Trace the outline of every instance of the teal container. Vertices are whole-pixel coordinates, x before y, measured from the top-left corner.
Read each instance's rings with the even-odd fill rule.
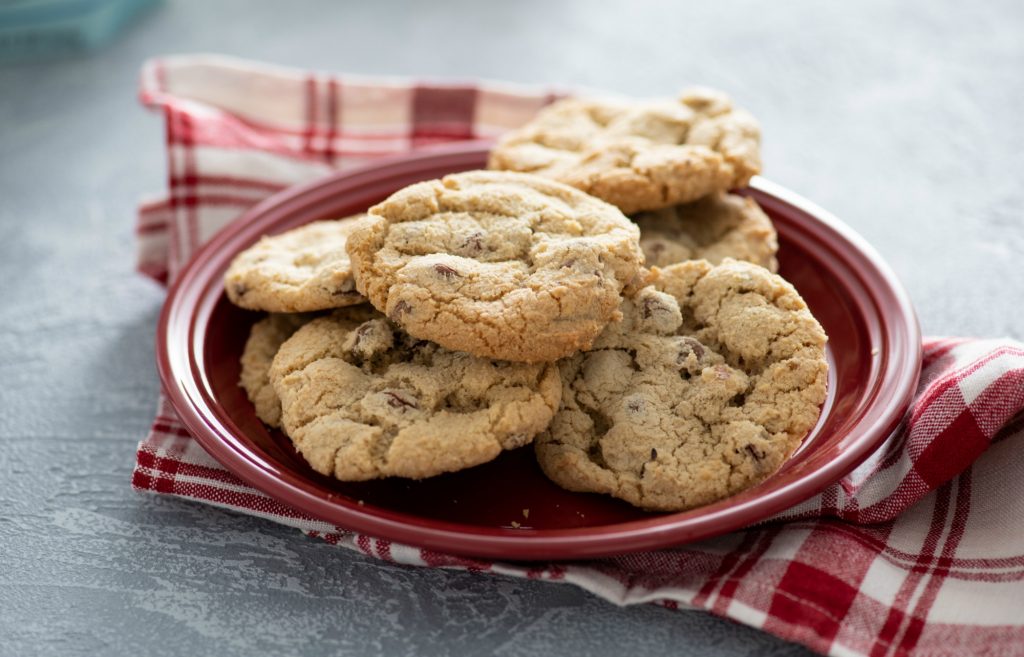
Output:
[[[21,60],[51,58],[91,51],[105,44],[134,18],[161,0],[0,0],[0,60]]]

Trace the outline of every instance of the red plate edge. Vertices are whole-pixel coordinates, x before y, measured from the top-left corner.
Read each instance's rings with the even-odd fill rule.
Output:
[[[891,320],[882,324],[882,339],[887,347],[879,365],[882,380],[871,397],[885,404],[838,458],[782,487],[758,496],[740,500],[735,497],[687,512],[604,526],[559,530],[503,529],[430,520],[385,509],[362,507],[337,496],[330,499],[312,490],[304,479],[267,463],[235,440],[230,431],[203,410],[211,401],[197,383],[206,379],[194,358],[196,313],[191,313],[203,289],[194,284],[205,270],[203,264],[227,242],[254,217],[270,212],[283,216],[314,203],[329,183],[344,178],[354,197],[364,182],[369,188],[361,193],[376,198],[387,179],[450,165],[452,172],[482,165],[488,145],[476,142],[438,148],[419,154],[392,158],[285,190],[254,206],[216,235],[196,253],[169,290],[159,319],[156,341],[157,366],[165,392],[185,426],[206,451],[241,479],[275,498],[326,522],[381,538],[455,554],[514,560],[569,559],[605,556],[681,544],[729,532],[755,522],[804,501],[848,473],[872,453],[899,426],[916,390],[921,364],[921,330],[907,293],[877,252],[861,237],[830,213],[798,195],[757,176],[747,192],[764,205],[787,205],[814,219],[812,229],[850,247],[833,254],[847,260],[876,307]]]

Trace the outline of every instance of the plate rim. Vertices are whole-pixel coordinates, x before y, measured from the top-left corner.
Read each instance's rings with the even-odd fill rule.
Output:
[[[882,377],[873,404],[884,403],[889,407],[854,439],[837,458],[778,489],[736,503],[734,497],[692,510],[602,526],[561,529],[508,529],[428,519],[398,511],[358,505],[340,497],[326,498],[303,486],[310,481],[285,469],[279,469],[232,440],[228,429],[215,419],[216,408],[208,408],[198,387],[190,393],[185,388],[203,377],[193,355],[195,312],[183,313],[184,308],[197,309],[204,296],[190,286],[223,243],[236,236],[255,219],[271,211],[282,211],[343,180],[378,179],[382,170],[397,176],[429,168],[481,160],[488,147],[486,142],[469,142],[393,157],[286,188],[261,201],[222,228],[195,253],[170,286],[159,317],[156,335],[156,361],[164,392],[187,430],[214,459],[246,483],[314,518],[350,530],[410,545],[459,555],[525,561],[609,556],[685,543],[734,531],[807,500],[851,471],[879,447],[901,425],[917,387],[922,359],[920,326],[910,298],[891,268],[865,239],[830,212],[790,190],[756,175],[749,188],[805,213],[846,241],[871,270],[856,273],[873,278],[876,285],[868,286],[872,299],[883,293],[900,312],[881,323],[889,337],[903,342]],[[179,337],[185,328],[186,347],[171,345],[170,336]]]

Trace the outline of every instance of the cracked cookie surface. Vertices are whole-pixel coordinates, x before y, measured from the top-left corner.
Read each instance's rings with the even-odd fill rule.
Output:
[[[270,377],[282,405],[282,426],[298,450],[316,471],[348,482],[393,476],[419,479],[474,466],[495,459],[502,451],[526,445],[547,426],[559,403],[562,388],[556,363],[525,364],[479,358],[412,337],[381,316],[354,326],[333,316],[312,320],[283,344],[273,362]]]
[[[607,328],[591,350],[560,362],[563,385],[562,404],[549,429],[534,441],[538,461],[548,477],[568,490],[609,494],[648,510],[677,511],[703,505],[737,493],[769,477],[790,456],[817,421],[827,386],[826,335],[792,286],[778,276],[749,263],[728,260],[715,267],[704,261],[691,261],[654,271],[654,282],[623,303],[623,320]]]
[[[752,176],[760,172],[760,128],[754,117],[744,110],[735,108],[726,94],[709,89],[695,88],[684,91],[677,100],[563,99],[542,110],[531,122],[501,138],[491,153],[488,167],[494,169],[534,173],[563,182],[614,204],[628,214],[694,201],[710,193],[746,186]]]
[[[279,426],[281,413],[280,401],[270,381],[269,372],[274,357],[283,343],[301,327],[316,317],[317,313],[272,313],[253,324],[240,359],[241,368],[239,385],[245,390],[258,418],[267,425],[275,428]],[[336,310],[333,314],[334,319],[353,327],[378,315],[367,303]]]
[[[774,272],[778,270],[776,255],[778,248],[777,234],[770,219],[753,199],[726,193],[716,193],[694,202],[642,213],[633,216],[641,231],[640,244],[646,258],[646,265],[663,267],[688,260],[703,259],[718,265],[726,258],[751,262]]]
[[[638,228],[615,207],[554,181],[525,174],[479,171],[456,174],[406,187],[369,210],[369,219],[349,236],[348,246],[359,290],[380,310],[412,335],[479,356],[525,362],[553,361],[587,346],[617,314],[623,288],[638,284],[644,274]]]
[[[283,313],[306,312],[354,305],[367,301],[356,289],[346,248],[347,238],[364,214],[346,218],[314,222],[274,236],[267,236],[238,255],[232,262],[225,276],[225,291],[232,303],[246,309]]]

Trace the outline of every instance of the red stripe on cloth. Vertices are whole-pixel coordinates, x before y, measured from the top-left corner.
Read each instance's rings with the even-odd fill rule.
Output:
[[[988,438],[979,428],[970,410],[965,408],[950,425],[932,439],[914,463],[914,467],[929,488],[934,488],[948,481],[965,469],[985,450],[989,443]]]
[[[173,477],[176,473],[180,463],[177,459],[161,456],[153,452],[145,451],[137,455],[138,465],[144,468],[155,471],[162,475]]]
[[[173,494],[173,480],[168,477],[153,477],[135,469],[132,476],[131,484],[134,490],[167,494]]]
[[[971,474],[969,469],[958,478],[955,509],[950,528],[938,560],[931,572],[927,574],[927,580],[925,589],[911,613],[911,618],[900,644],[898,649],[909,655],[917,644],[929,613],[945,578],[952,558],[963,535],[970,509],[971,489]]]
[[[723,557],[717,570],[707,579],[694,598],[693,602],[694,606],[703,606],[717,587],[740,561],[743,555],[747,553],[754,545],[759,537],[759,533],[755,531],[750,531],[742,534],[742,538],[737,546]]]
[[[466,140],[475,138],[474,123],[478,91],[475,86],[453,86],[449,87],[417,85],[413,91],[411,135],[415,146],[436,140]]]
[[[858,589],[849,585],[825,570],[799,561],[794,561],[789,564],[768,609],[768,619],[765,629],[769,631],[771,623],[776,620],[810,628],[823,640],[830,643],[839,631],[841,624],[858,593]]]
[[[175,475],[206,479],[209,485],[223,484],[241,487],[246,487],[245,482],[229,472],[217,467],[210,467],[178,460],[175,459],[176,467]],[[160,469],[162,464],[158,461],[154,461],[152,465],[146,467],[153,469]],[[146,460],[144,456],[139,455],[139,465],[143,464]],[[165,457],[163,461],[170,461],[174,457]]]
[[[950,486],[947,484],[937,491],[930,526],[917,561],[904,580],[899,589],[885,621],[871,649],[870,657],[884,657],[889,653],[889,649],[895,642],[907,618],[907,611],[911,600],[921,580],[927,564],[933,557],[940,537],[944,529],[949,509],[950,493]]]
[[[730,603],[735,596],[742,580],[758,563],[770,547],[774,540],[782,530],[782,525],[758,531],[759,537],[758,543],[741,560],[737,566],[721,586],[712,608],[713,612],[720,615],[725,615]]]
[[[174,435],[182,437],[190,438],[192,437],[190,433],[182,427],[161,422],[154,422],[151,428],[151,431]]]
[[[166,233],[168,229],[168,225],[166,222],[162,223],[152,222],[154,223],[141,223],[136,225],[135,232],[137,236]]]
[[[328,80],[327,106],[326,113],[327,128],[325,136],[324,155],[325,161],[330,165],[334,166],[337,154],[335,142],[337,127],[340,122],[340,83],[333,77]]]
[[[219,116],[206,117],[196,126],[192,138],[195,145],[231,151],[259,153],[301,161],[320,161],[321,157],[310,149],[308,153],[304,146],[312,147],[312,138],[316,131],[306,131],[297,139],[286,139],[280,133],[257,130],[248,125],[237,116],[224,114]]]
[[[377,539],[375,543],[378,556],[382,559],[389,562],[395,562],[391,554],[391,542],[383,539]]]
[[[303,151],[310,156],[316,156],[317,154],[314,144],[314,139],[318,131],[318,105],[319,101],[316,77],[313,74],[306,78],[305,86],[306,126],[302,134],[303,138]]]
[[[187,240],[189,257],[199,248],[199,222],[196,204],[186,202],[195,192],[194,186],[187,183],[175,187],[172,182],[172,196],[176,197],[178,204],[185,204],[187,221]],[[181,113],[181,121],[184,132],[181,141],[183,152],[184,167],[183,174],[185,180],[194,180],[197,175],[197,169],[195,153],[195,147],[191,117],[186,113]],[[185,194],[178,193],[179,189],[187,190]]]

